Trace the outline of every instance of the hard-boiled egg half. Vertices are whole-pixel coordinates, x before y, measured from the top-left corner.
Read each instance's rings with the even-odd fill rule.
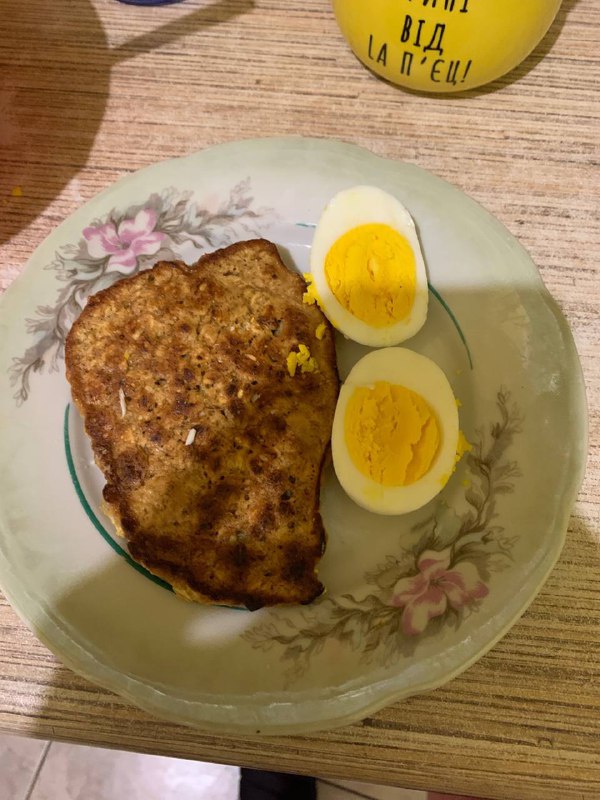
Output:
[[[377,347],[397,344],[416,334],[425,322],[428,302],[428,290],[426,270],[414,223],[408,211],[395,197],[374,186],[356,186],[336,194],[326,207],[316,228],[311,251],[308,299],[314,298],[334,326],[346,336],[361,344]]]
[[[454,394],[443,371],[429,358],[404,348],[397,347],[374,350],[357,362],[341,389],[333,422],[332,447],[334,469],[343,488],[354,501],[368,510],[383,514],[403,514],[422,507],[440,492],[450,477],[460,456],[469,446],[459,432],[458,410]]]

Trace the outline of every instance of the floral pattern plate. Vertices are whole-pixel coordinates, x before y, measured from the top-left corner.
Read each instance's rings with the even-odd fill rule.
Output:
[[[7,292],[0,307],[0,487],[0,583],[16,609],[44,642],[76,671],[162,717],[221,732],[294,733],[340,725],[366,716],[388,703],[444,683],[474,662],[508,630],[537,593],[560,553],[584,465],[586,412],[581,371],[571,335],[526,252],[492,216],[455,188],[418,167],[381,159],[357,147],[336,142],[292,137],[231,143],[150,167],[124,178],[72,215],[36,251],[23,275]],[[132,561],[100,509],[102,482],[64,376],[63,347],[67,331],[90,294],[165,257],[193,261],[201,254],[237,240],[263,235],[277,243],[289,267],[306,271],[314,224],[334,192],[358,183],[374,184],[394,194],[409,208],[416,222],[429,272],[431,300],[426,326],[406,345],[433,358],[445,370],[460,401],[461,426],[472,446],[440,496],[418,512],[398,517],[375,516],[357,507],[342,491],[330,467],[325,473],[320,504],[329,540],[320,572],[328,592],[312,605],[251,612],[186,603]],[[338,361],[342,378],[367,349],[338,337]]]

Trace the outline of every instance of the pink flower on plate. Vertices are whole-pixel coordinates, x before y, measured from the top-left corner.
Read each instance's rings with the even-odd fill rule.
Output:
[[[100,259],[109,256],[107,268],[111,271],[130,272],[136,267],[138,257],[142,255],[153,255],[158,251],[164,238],[164,234],[154,230],[157,222],[157,213],[153,209],[142,208],[133,219],[125,219],[116,227],[111,221],[97,227],[88,227],[84,229],[83,234],[88,243],[88,254],[95,259]]]
[[[457,610],[487,596],[489,591],[486,585],[482,582],[476,566],[472,562],[462,561],[451,567],[451,547],[441,551],[427,550],[422,553],[417,562],[418,571],[416,575],[401,578],[396,584],[393,590],[391,605],[403,609],[402,620],[402,629],[406,635],[416,635],[423,632],[431,619],[443,615],[449,606]]]

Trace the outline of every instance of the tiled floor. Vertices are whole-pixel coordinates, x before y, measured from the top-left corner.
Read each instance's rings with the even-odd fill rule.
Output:
[[[234,767],[57,743],[51,743],[0,734],[0,800],[238,800],[239,769]],[[318,781],[318,800],[359,800],[366,797],[375,800],[428,800],[425,792],[342,781]]]

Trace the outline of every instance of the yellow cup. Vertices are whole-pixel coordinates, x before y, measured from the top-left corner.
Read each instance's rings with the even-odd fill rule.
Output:
[[[546,33],[560,6],[562,0],[333,0],[333,8],[340,28],[357,57],[374,72],[392,82],[410,89],[429,92],[456,92],[476,87],[490,82],[513,69],[532,51]]]

